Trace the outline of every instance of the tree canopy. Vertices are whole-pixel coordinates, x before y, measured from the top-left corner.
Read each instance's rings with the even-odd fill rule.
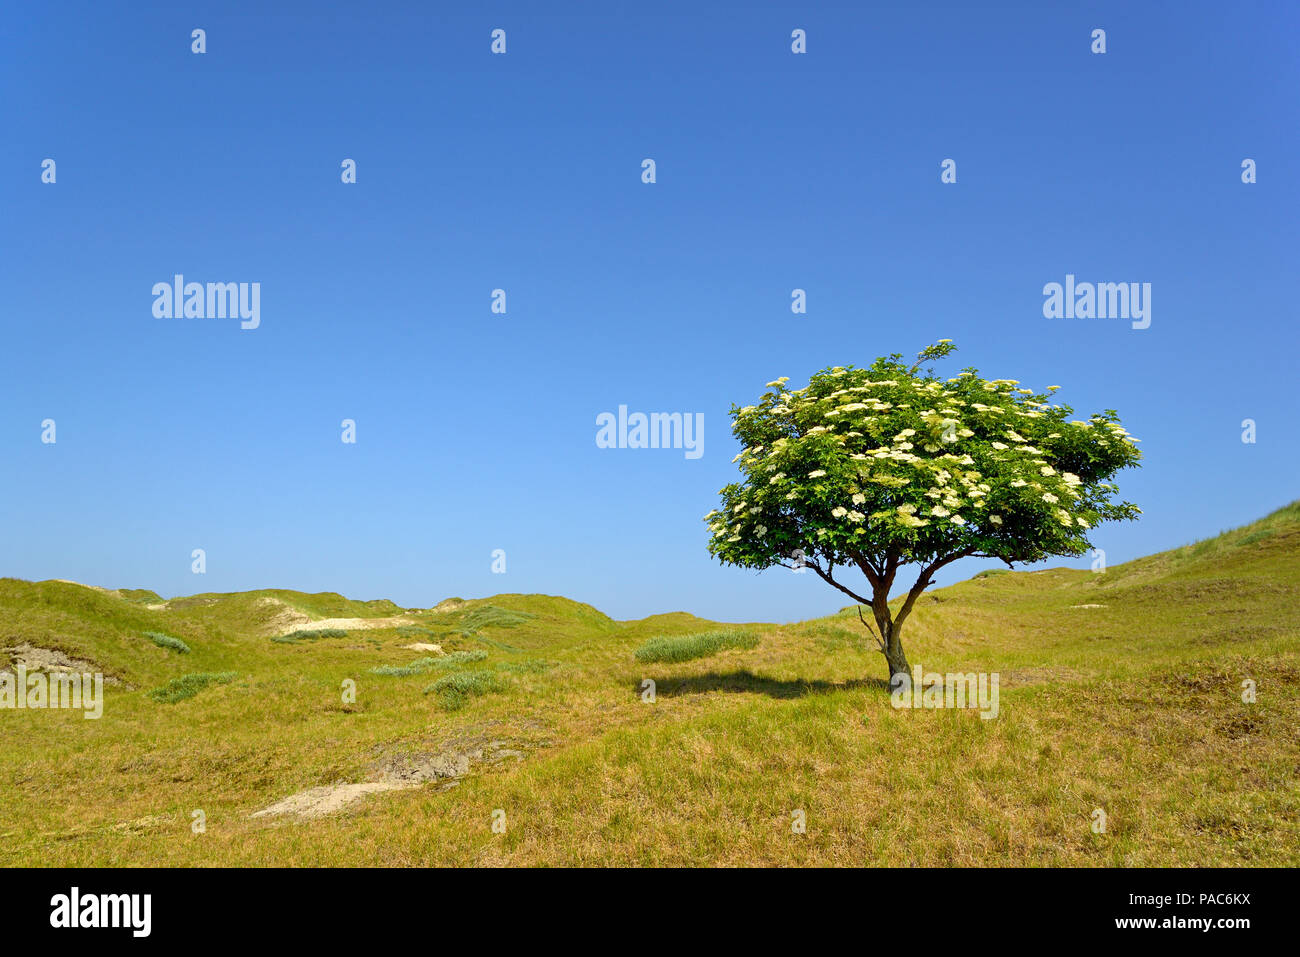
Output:
[[[711,533],[709,551],[724,563],[753,568],[807,566],[856,600],[873,603],[879,619],[881,585],[887,593],[899,566],[922,565],[917,594],[937,567],[964,556],[993,557],[1009,563],[1083,554],[1091,547],[1089,532],[1104,521],[1136,518],[1139,508],[1116,499],[1115,472],[1138,463],[1140,452],[1112,409],[1079,420],[1070,406],[1052,402],[1057,385],[1039,394],[1011,379],[984,379],[972,367],[947,380],[922,367],[956,350],[948,339],[923,350],[909,367],[898,353],[882,357],[866,368],[840,365],[814,374],[806,387],[791,390],[785,377],[772,381],[756,404],[731,408],[732,430],[743,446],[737,457],[743,480],[721,489],[721,506],[705,517]],[[872,598],[865,598],[833,576],[835,567],[860,568],[871,586]]]

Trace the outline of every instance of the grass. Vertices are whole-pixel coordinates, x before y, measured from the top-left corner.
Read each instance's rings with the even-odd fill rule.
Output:
[[[483,670],[457,672],[443,676],[426,687],[423,693],[434,694],[443,710],[456,710],[464,706],[470,698],[504,690],[506,684],[495,672]]]
[[[453,667],[485,660],[488,656],[487,652],[477,649],[451,652],[436,660],[436,667]]]
[[[27,644],[86,660],[120,683],[105,686],[103,718],[89,721],[71,709],[0,711],[6,741],[0,756],[0,864],[58,866],[700,865],[816,866],[1300,866],[1300,650],[1300,504],[1239,530],[1094,573],[1061,568],[985,576],[926,593],[908,621],[905,640],[911,661],[933,671],[999,671],[1000,715],[990,722],[964,711],[901,711],[891,708],[883,663],[852,608],[790,625],[716,623],[681,612],[618,622],[586,604],[545,595],[502,595],[415,611],[385,603],[273,590],[152,601],[67,583],[0,579],[0,612],[6,648]],[[382,766],[421,756],[482,753],[490,741],[519,752],[520,760],[472,758],[457,788],[432,786],[372,795],[336,814],[311,820],[251,818],[252,813],[297,792],[329,783],[373,781]],[[410,633],[382,626],[341,641],[270,643],[286,606],[316,619],[406,617],[412,627],[430,629],[454,663],[410,681],[374,676],[371,668],[408,668]],[[757,635],[757,646],[671,663],[636,660],[650,639],[730,630]],[[146,630],[183,637],[191,654],[164,654],[140,637]],[[197,807],[205,811],[209,830],[197,840],[188,826]],[[507,810],[509,831],[491,832],[493,810]],[[194,692],[173,711],[158,704],[182,690]],[[1240,700],[1245,678],[1257,682],[1257,703]],[[1107,813],[1107,833],[1090,830],[1096,807]],[[795,808],[806,813],[807,833],[790,832]],[[483,639],[518,650],[497,654]]]
[[[302,641],[314,641],[326,638],[332,638],[347,637],[348,633],[345,629],[331,628],[313,629],[295,631],[285,635],[272,636],[271,641],[278,643],[292,644]]]
[[[634,654],[637,661],[645,663],[660,662],[683,662],[711,656],[727,649],[752,649],[758,645],[758,637],[752,631],[730,630],[715,630],[686,635],[672,636],[656,636],[637,649]]]
[[[194,697],[212,684],[227,684],[237,676],[234,672],[223,672],[221,673],[191,673],[171,680],[164,686],[153,690],[148,693],[150,699],[159,703],[174,704]]]
[[[426,673],[438,665],[438,659],[433,657],[424,657],[410,662],[404,665],[384,665],[369,669],[371,674],[396,677],[406,677]]]
[[[422,657],[404,665],[388,665],[371,668],[369,673],[387,676],[407,677],[428,672],[435,669],[453,668],[485,660],[488,656],[486,652],[475,649],[454,651],[441,656]]]
[[[173,636],[164,633],[153,631],[146,631],[143,635],[147,638],[155,645],[184,654],[189,654],[191,651],[190,647],[182,640]]]

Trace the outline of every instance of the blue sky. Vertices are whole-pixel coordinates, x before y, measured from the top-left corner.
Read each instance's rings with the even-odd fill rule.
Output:
[[[755,400],[767,382],[954,338],[960,350],[947,365],[1049,386],[1081,414],[1114,407],[1145,450],[1144,468],[1120,475],[1123,495],[1145,509],[1142,521],[1096,531],[1111,564],[1241,525],[1297,497],[1296,301],[1299,7],[1293,4],[1166,3],[817,5],[721,4],[459,4],[181,4],[44,4],[13,12],[0,45],[4,147],[0,152],[0,277],[6,300],[0,367],[0,575],[153,589],[167,595],[278,586],[426,606],[446,597],[515,592],[563,593],[622,619],[678,609],[725,620],[797,620],[842,607],[842,597],[812,576],[722,568],[708,556],[703,518],[735,471],[727,408]],[[261,328],[242,331],[235,320],[154,319],[151,287],[178,272],[195,281],[261,282]],[[1151,282],[1153,323],[1044,319],[1042,287],[1070,273],[1082,280]],[[597,449],[595,417],[618,409],[704,413],[704,451]],[[946,585],[990,563],[970,560],[939,574]],[[791,289],[807,289],[807,315],[790,313]],[[507,54],[489,52],[492,29],[506,29]],[[808,53],[790,52],[792,29],[807,30]],[[506,289],[507,314],[490,312],[492,289]],[[206,550],[207,574],[190,573],[192,549]],[[206,29],[207,53],[191,53],[191,29]],[[1107,53],[1090,53],[1092,29],[1106,29]],[[344,158],[357,161],[357,184],[339,182]],[[1258,183],[1241,183],[1242,159],[1257,161]],[[357,421],[356,445],[340,442],[342,419]],[[939,182],[943,159],[957,161],[957,183]],[[657,183],[641,183],[642,159],[657,161]],[[41,183],[43,159],[57,161],[57,183]],[[57,444],[40,442],[44,419],[56,420]],[[492,574],[492,550],[506,551],[506,574]],[[1244,418],[1257,421],[1257,442],[1241,442]]]

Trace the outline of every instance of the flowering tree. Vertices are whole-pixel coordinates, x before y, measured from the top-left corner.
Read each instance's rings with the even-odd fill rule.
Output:
[[[901,627],[937,569],[966,556],[992,557],[1010,564],[1085,553],[1091,546],[1087,533],[1101,521],[1134,519],[1141,512],[1133,503],[1111,501],[1119,489],[1109,481],[1119,469],[1136,465],[1141,455],[1111,409],[1084,420],[1072,420],[1073,409],[1050,402],[1057,385],[1040,395],[1008,379],[983,380],[973,368],[946,380],[921,367],[956,350],[949,339],[926,348],[909,368],[898,354],[880,358],[868,368],[836,367],[815,374],[805,389],[789,390],[786,377],[771,382],[756,406],[732,407],[733,433],[745,446],[737,457],[744,480],[721,489],[722,506],[705,517],[711,531],[710,552],[726,564],[761,569],[777,566],[808,569],[859,603],[870,605],[877,628],[872,632],[893,676],[910,671],[901,643]],[[917,564],[921,571],[895,613],[887,601],[901,567]],[[836,576],[841,567],[859,569],[869,586],[862,594]]]

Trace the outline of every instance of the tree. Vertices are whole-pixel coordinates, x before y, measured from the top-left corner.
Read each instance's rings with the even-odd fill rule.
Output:
[[[1134,519],[1141,511],[1132,503],[1112,501],[1119,488],[1109,481],[1118,470],[1138,464],[1140,453],[1112,409],[1093,415],[1086,421],[1072,420],[1073,408],[1051,402],[1056,385],[1040,395],[1010,379],[983,379],[973,367],[946,381],[922,366],[956,351],[950,339],[922,350],[909,368],[898,353],[877,359],[869,368],[836,367],[814,374],[806,388],[789,390],[786,377],[773,381],[756,405],[732,407],[733,433],[744,447],[737,457],[744,480],[721,489],[721,507],[704,518],[712,532],[708,550],[723,563],[757,569],[806,567],[856,602],[870,606],[877,630],[857,611],[887,661],[891,677],[910,672],[901,641],[902,626],[937,570],[968,555],[1029,564],[1051,556],[1078,556],[1092,548],[1087,533],[1103,521]],[[894,613],[888,602],[899,570],[917,564],[921,572]],[[867,580],[869,598],[836,576],[839,568],[857,568]]]

